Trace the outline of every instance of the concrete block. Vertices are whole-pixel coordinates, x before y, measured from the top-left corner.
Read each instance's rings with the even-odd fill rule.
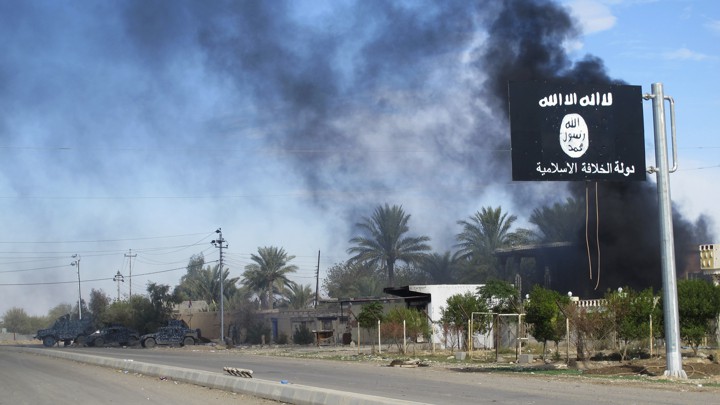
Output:
[[[533,362],[534,361],[533,356],[532,354],[520,354],[518,358],[518,363],[521,364],[528,364]]]

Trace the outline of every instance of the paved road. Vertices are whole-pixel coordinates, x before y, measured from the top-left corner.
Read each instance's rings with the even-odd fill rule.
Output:
[[[38,355],[0,350],[0,405],[29,405],[130,404],[152,404],[175,405],[180,404],[227,405],[231,403],[240,403],[250,405],[277,405],[278,402],[217,390],[213,390],[189,384],[119,372],[112,369]]]
[[[261,356],[245,354],[241,351],[216,351],[183,349],[167,349],[75,348],[63,349],[54,348],[46,350],[61,350],[143,362],[210,371],[221,373],[222,367],[229,366],[253,369],[255,378],[270,381],[286,380],[290,383],[381,396],[390,398],[436,404],[500,403],[507,404],[575,404],[579,403],[598,404],[704,404],[713,403],[717,400],[718,390],[703,390],[691,385],[680,387],[674,384],[652,384],[650,388],[623,385],[607,380],[588,382],[576,379],[448,371],[438,367],[416,368],[390,368],[383,364],[374,364]]]

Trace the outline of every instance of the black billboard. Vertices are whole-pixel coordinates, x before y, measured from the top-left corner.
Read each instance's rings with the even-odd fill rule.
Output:
[[[512,161],[512,179],[516,181],[551,181],[604,180],[611,181],[646,180],[642,94],[640,86],[618,85],[598,85],[562,83],[536,81],[532,82],[509,82],[509,91]]]

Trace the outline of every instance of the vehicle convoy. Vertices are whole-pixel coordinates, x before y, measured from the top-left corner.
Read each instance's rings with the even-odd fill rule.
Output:
[[[143,347],[150,348],[160,345],[175,345],[186,346],[195,345],[201,338],[201,334],[200,329],[191,329],[183,320],[169,320],[168,325],[158,329],[155,333],[145,334],[140,337],[140,342]]]
[[[86,346],[101,347],[111,344],[117,344],[121,346],[132,346],[137,345],[140,340],[139,332],[120,325],[112,325],[97,331],[87,337],[86,342]]]
[[[42,340],[44,347],[51,347],[59,342],[63,342],[66,347],[72,344],[79,345],[84,345],[87,336],[93,332],[92,318],[76,319],[71,319],[70,315],[66,314],[57,319],[50,328],[38,330],[34,339]]]

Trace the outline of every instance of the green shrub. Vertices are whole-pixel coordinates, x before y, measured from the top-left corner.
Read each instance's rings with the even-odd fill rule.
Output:
[[[265,336],[265,343],[269,343],[270,339],[271,331],[270,327],[262,321],[257,320],[251,323],[247,329],[247,342],[251,344],[259,344],[263,343],[263,336]]]
[[[296,327],[295,331],[293,334],[293,341],[295,344],[304,345],[312,344],[314,340],[314,335],[304,323],[301,327]]]

